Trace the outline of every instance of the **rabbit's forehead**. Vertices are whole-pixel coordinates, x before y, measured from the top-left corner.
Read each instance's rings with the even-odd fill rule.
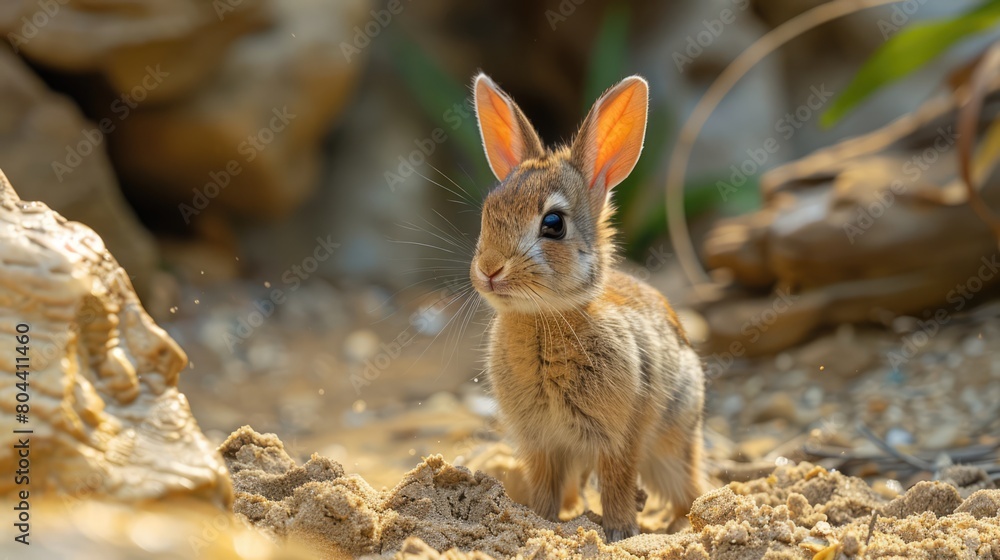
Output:
[[[544,168],[522,168],[517,170],[488,196],[487,203],[492,203],[498,211],[512,213],[523,218],[530,218],[552,209],[552,201],[557,200],[563,205],[563,210],[568,210],[573,203],[572,190],[571,185],[566,184],[566,175],[554,166]]]

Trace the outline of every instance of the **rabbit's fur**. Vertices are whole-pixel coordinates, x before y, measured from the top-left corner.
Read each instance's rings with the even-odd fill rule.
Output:
[[[487,157],[500,183],[486,198],[482,212],[482,227],[471,269],[473,285],[498,313],[490,326],[487,371],[504,422],[525,466],[531,491],[529,506],[546,519],[557,520],[564,490],[595,469],[600,485],[604,529],[610,541],[636,535],[637,475],[652,495],[670,501],[677,515],[686,515],[692,501],[706,488],[701,464],[704,379],[700,362],[667,300],[651,286],[614,269],[611,189],[631,172],[641,150],[646,121],[647,85],[640,77],[628,78],[599,98],[571,146],[546,151],[521,110],[487,77],[481,74],[475,81],[476,109]],[[561,215],[563,238],[541,236],[542,218],[552,212]]]

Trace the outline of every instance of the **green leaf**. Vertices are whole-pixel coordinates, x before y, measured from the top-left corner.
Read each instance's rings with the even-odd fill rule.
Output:
[[[945,52],[957,43],[974,35],[992,29],[1000,19],[1000,0],[988,0],[969,12],[953,18],[928,22],[913,23],[892,37],[867,60],[847,88],[821,117],[820,123],[825,129],[833,126],[858,105],[880,89],[916,71]]]
[[[474,166],[469,171],[476,190],[480,189],[479,185],[491,185],[493,178],[480,149],[481,144],[476,122],[474,117],[463,118],[457,128],[447,121],[446,115],[456,115],[455,106],[464,104],[471,99],[471,90],[453,77],[428,53],[417,44],[405,37],[393,37],[390,42],[393,61],[409,92],[431,121],[444,130],[448,136],[450,148],[460,153],[465,161],[473,162]]]

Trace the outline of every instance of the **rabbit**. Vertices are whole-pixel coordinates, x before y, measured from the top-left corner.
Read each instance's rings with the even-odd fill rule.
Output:
[[[638,476],[649,493],[670,502],[678,520],[686,516],[694,499],[707,490],[702,467],[702,431],[705,382],[701,364],[668,300],[650,286],[614,268],[611,190],[630,174],[642,151],[647,116],[648,86],[643,78],[632,75],[611,88],[597,100],[570,145],[547,150],[520,108],[487,75],[479,74],[474,81],[474,106],[488,163],[499,183],[483,201],[480,232],[469,271],[474,288],[496,312],[488,328],[486,372],[504,424],[524,465],[530,493],[528,505],[543,518],[557,522],[564,491],[596,469],[603,513],[602,525],[609,542],[637,535]]]

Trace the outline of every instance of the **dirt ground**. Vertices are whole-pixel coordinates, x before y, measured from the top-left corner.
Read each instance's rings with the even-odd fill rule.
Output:
[[[476,468],[503,482],[510,497],[519,499],[518,469],[506,446],[480,362],[486,311],[472,314],[459,302],[432,314],[433,321],[413,321],[436,301],[436,294],[398,297],[378,287],[336,287],[315,279],[233,344],[231,325],[254,318],[253,299],[266,290],[263,282],[223,290],[184,286],[184,304],[159,320],[188,352],[192,364],[180,381],[198,421],[209,437],[220,444],[241,425],[278,435],[296,470],[295,481],[315,480],[319,485],[304,494],[290,486],[277,494],[248,482],[259,524],[270,527],[264,516],[297,510],[308,501],[347,503],[338,531],[366,523],[365,531],[324,538],[352,554],[409,554],[428,558],[453,546],[497,557],[519,554],[698,558],[708,554],[719,558],[803,557],[832,558],[864,549],[870,558],[902,555],[924,541],[942,547],[940,557],[958,557],[962,546],[986,559],[1000,553],[996,519],[954,514],[973,489],[991,488],[1000,474],[997,462],[1000,430],[1000,302],[952,317],[931,334],[914,319],[900,318],[888,327],[846,325],[817,335],[810,342],[777,355],[735,362],[709,381],[706,413],[708,465],[718,490],[702,498],[692,518],[696,530],[673,536],[659,534],[671,520],[647,510],[641,519],[647,534],[607,548],[591,512],[556,525],[531,517]],[[476,504],[489,496],[488,513],[511,525],[502,531],[468,512],[448,522],[459,528],[443,529],[422,518],[457,511],[442,504],[474,495]],[[668,267],[652,279],[690,319],[676,270]],[[887,516],[889,503],[904,503],[915,514],[927,500],[946,499],[951,505],[935,514]],[[957,477],[962,496],[923,481],[945,480],[953,462],[982,469]],[[401,491],[442,492],[443,479],[451,494],[416,499],[425,510],[400,510]],[[864,548],[873,509],[882,511],[873,540]],[[304,518],[271,530],[278,535],[310,525]],[[995,493],[975,498],[975,504],[997,499]]]

